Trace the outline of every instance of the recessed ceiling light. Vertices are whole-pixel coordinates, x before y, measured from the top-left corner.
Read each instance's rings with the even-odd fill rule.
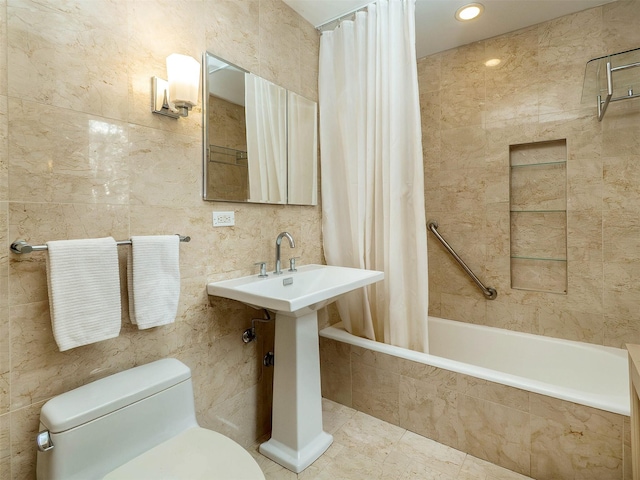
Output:
[[[455,14],[455,18],[460,21],[468,21],[478,17],[483,12],[484,8],[483,4],[477,3],[471,3],[461,7],[457,10]]]
[[[501,60],[497,58],[493,58],[493,59],[488,60],[485,62],[485,66],[489,67],[493,67],[499,65],[501,62]]]

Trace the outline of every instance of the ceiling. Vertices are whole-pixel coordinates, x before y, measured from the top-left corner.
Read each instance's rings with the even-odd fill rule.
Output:
[[[492,37],[533,25],[565,15],[608,3],[613,0],[428,0],[416,0],[416,53],[418,58],[466,44]],[[372,2],[368,0],[283,0],[292,8],[313,25],[317,27],[347,14]],[[478,1],[484,5],[483,15],[467,23],[462,23],[454,19],[455,11],[461,6],[474,1]]]

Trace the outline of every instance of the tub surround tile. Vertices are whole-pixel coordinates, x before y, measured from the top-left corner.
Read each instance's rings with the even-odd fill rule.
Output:
[[[537,311],[538,316],[537,321],[537,334],[553,337],[602,345],[604,340],[603,315],[599,313],[580,312],[567,310],[556,310],[548,308],[540,307]]]
[[[320,337],[321,390],[323,397],[349,407],[353,406],[352,393],[352,380],[350,356],[351,347],[347,344],[322,337]]]
[[[530,305],[520,305],[515,303],[511,303],[508,298],[502,299],[503,289],[497,289],[498,293],[498,297],[493,301],[487,303],[486,308],[486,319],[484,324],[488,326],[527,333],[533,333],[537,320],[537,311],[535,307]],[[485,283],[495,288],[493,283]]]
[[[619,214],[626,211],[635,211],[640,201],[640,188],[637,183],[640,182],[640,175],[634,167],[640,160],[640,155],[626,155],[615,157],[607,156],[603,158],[603,191],[602,206],[604,211],[608,213]],[[629,227],[637,228],[636,223],[631,223]],[[619,228],[626,226],[626,223],[619,226]]]
[[[458,406],[460,419],[465,428],[463,441],[466,451],[475,456],[492,462],[522,474],[528,475],[530,471],[531,442],[530,437],[530,420],[528,414],[520,411],[472,397],[463,396],[459,398]]]
[[[394,425],[398,425],[399,421],[399,399],[398,395],[400,378],[398,374],[392,373],[357,362],[352,362],[351,366],[352,372],[352,396],[353,408],[371,415],[386,421]]]
[[[531,400],[532,475],[536,478],[547,479],[577,475],[585,479],[621,479],[623,472],[623,416],[604,411],[538,395],[532,393]]]
[[[529,392],[508,386],[499,384],[467,375],[458,375],[457,389],[462,394],[518,410],[527,413],[529,412]]]
[[[640,15],[640,6],[635,0],[623,0],[603,5],[603,27],[602,36],[606,52],[619,52],[629,50],[637,47],[640,43],[640,33],[636,27],[636,20]]]
[[[640,260],[634,260],[622,263],[605,263],[604,268],[604,282],[607,287],[604,293],[604,297],[603,301],[607,318],[609,319],[608,326],[614,325],[610,322],[615,315],[626,320],[635,318],[637,322],[637,313],[640,309],[640,285],[635,281],[640,271]],[[614,332],[606,332],[610,336],[616,336]]]
[[[439,385],[402,376],[399,393],[400,399],[399,426],[454,448],[464,449],[464,433],[465,427],[460,420],[458,408],[458,402],[459,394],[455,391]]]

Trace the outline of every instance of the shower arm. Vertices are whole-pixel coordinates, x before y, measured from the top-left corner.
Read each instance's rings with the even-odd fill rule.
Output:
[[[437,230],[438,224],[434,221],[430,221],[427,225],[429,230],[432,232],[445,248],[452,256],[481,290],[484,295],[487,299],[492,300],[497,297],[497,291],[490,287],[486,287],[453,249],[439,233]]]

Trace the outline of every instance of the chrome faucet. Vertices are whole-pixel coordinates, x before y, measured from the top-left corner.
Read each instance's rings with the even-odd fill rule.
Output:
[[[293,248],[295,247],[295,243],[293,237],[287,232],[283,232],[278,235],[276,242],[276,254],[275,269],[274,274],[278,275],[283,273],[281,269],[281,245],[283,237],[285,237],[288,239],[290,247]]]

